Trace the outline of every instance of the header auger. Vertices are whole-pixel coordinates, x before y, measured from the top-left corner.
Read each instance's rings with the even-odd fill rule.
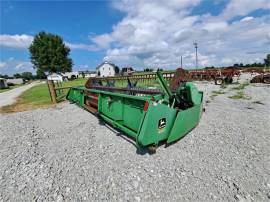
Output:
[[[133,83],[129,79],[127,87],[115,87],[115,82],[107,81],[105,85],[99,78],[89,78],[84,86],[74,87],[70,89],[67,95],[67,99],[78,104],[80,106],[102,118],[106,122],[121,130],[127,135],[136,141],[137,146],[144,147],[154,148],[161,142],[171,143],[181,138],[195,127],[198,123],[202,112],[203,104],[203,92],[197,90],[192,82],[188,82],[186,78],[181,76],[181,69],[178,69],[169,86],[163,77],[161,72],[156,72],[161,89],[137,88],[137,80]]]

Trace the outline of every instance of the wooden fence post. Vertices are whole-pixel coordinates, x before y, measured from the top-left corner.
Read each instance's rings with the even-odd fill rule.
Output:
[[[51,98],[52,103],[55,104],[57,103],[56,96],[56,92],[54,88],[54,84],[52,80],[47,80],[49,90]]]

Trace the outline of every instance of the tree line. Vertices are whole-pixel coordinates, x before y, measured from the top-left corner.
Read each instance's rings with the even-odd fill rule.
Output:
[[[36,75],[33,75],[32,72],[29,72],[15,73],[13,76],[5,75],[0,74],[0,78],[11,79],[21,78],[25,80],[31,80],[42,79],[46,79],[47,77],[45,73],[41,71],[37,70],[37,71]]]
[[[257,62],[249,64],[237,63],[236,63],[231,66],[225,66],[221,68],[231,67],[234,66],[232,67],[241,68],[256,67],[263,67],[261,68],[268,67],[269,69],[270,65],[270,54],[267,54],[265,60],[264,58],[264,62]],[[205,67],[205,69],[212,69],[217,67],[214,66],[209,66]]]

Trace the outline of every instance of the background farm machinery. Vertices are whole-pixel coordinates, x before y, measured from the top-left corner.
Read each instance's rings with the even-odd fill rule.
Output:
[[[265,69],[261,68],[249,68],[247,69],[242,70],[243,73],[250,73],[252,77],[253,76],[251,80],[249,81],[252,83],[263,83],[270,84],[270,75],[268,70],[268,74],[266,70],[265,72]]]
[[[211,80],[215,82],[215,84],[220,85],[224,83],[232,83],[234,77],[238,77],[240,76],[240,72],[237,68],[231,67],[227,68],[221,69],[212,69],[190,70],[186,70],[182,68],[178,68],[177,71],[181,71],[181,78],[187,80],[185,81],[189,81],[204,80],[211,81]],[[142,73],[133,73],[132,75],[126,76],[116,77],[112,77],[100,78],[100,80],[104,81],[109,80],[118,81],[116,80],[138,79],[142,81],[153,80],[157,79],[156,73],[152,72],[146,72]],[[169,81],[173,79],[174,75],[178,72],[174,71],[162,71],[163,78]]]
[[[192,70],[188,71],[190,75],[190,79],[193,80],[212,80],[214,81],[216,85],[220,85],[224,83],[232,83],[233,81],[233,77],[237,77],[237,79],[240,75],[240,71],[237,69],[233,67],[228,67],[230,68],[219,69],[215,69],[197,70]]]

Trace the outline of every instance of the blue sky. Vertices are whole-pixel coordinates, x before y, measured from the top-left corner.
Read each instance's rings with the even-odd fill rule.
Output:
[[[1,14],[0,51],[0,74],[12,74],[25,71],[34,71],[30,62],[27,48],[31,42],[34,35],[40,31],[50,32],[62,36],[65,42],[71,49],[71,57],[74,63],[73,70],[93,69],[104,60],[108,60],[120,66],[132,66],[138,69],[146,67],[161,67],[167,69],[176,68],[179,64],[179,57],[183,55],[185,68],[194,68],[194,52],[193,41],[197,41],[199,45],[199,66],[210,65],[215,65],[219,66],[232,64],[236,62],[248,63],[262,60],[269,51],[270,40],[269,29],[269,2],[265,0],[168,0],[145,1],[139,0],[93,1],[0,1]]]

